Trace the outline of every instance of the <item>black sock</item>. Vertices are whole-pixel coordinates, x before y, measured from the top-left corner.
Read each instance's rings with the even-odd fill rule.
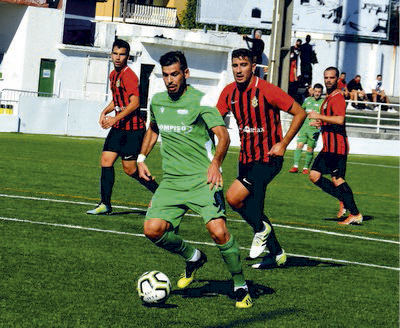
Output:
[[[334,184],[329,180],[321,176],[319,180],[315,182],[315,186],[316,185],[322,189],[322,190],[336,198],[340,200],[341,200],[340,194]]]
[[[263,229],[262,218],[263,213],[258,213],[258,211],[245,204],[244,206],[238,209],[231,208],[235,211],[239,213],[242,217],[253,229],[255,233],[260,231]]]
[[[135,179],[150,191],[153,193],[155,192],[158,187],[158,183],[153,179],[149,181],[139,177],[139,174],[137,170],[131,175],[130,176]]]
[[[347,183],[348,182],[345,182],[343,183],[337,187],[337,189],[340,193],[341,197],[340,199],[343,203],[345,208],[349,210],[352,215],[356,215],[360,213],[355,203],[353,193],[350,187]]]
[[[113,166],[111,167],[102,167],[101,173],[100,184],[101,202],[106,205],[110,206],[111,204],[111,197],[113,185],[114,185],[115,175],[114,167]]]
[[[236,210],[246,221],[253,229],[255,233],[259,232],[264,229],[263,221],[267,223],[271,227],[271,231],[267,239],[266,245],[271,254],[275,255],[281,253],[282,249],[276,237],[272,223],[269,220],[267,216],[263,213],[257,213],[254,207],[252,208],[246,204],[241,208]]]

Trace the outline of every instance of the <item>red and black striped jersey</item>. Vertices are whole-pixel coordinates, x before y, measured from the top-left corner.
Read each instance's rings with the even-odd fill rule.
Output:
[[[269,157],[268,152],[274,145],[282,140],[282,129],[280,119],[280,110],[289,111],[295,101],[281,89],[266,81],[254,76],[246,90],[242,92],[237,88],[236,81],[226,86],[220,95],[217,107],[223,117],[230,111],[231,111],[236,119],[239,130],[241,144],[239,162],[245,164],[252,162],[269,162]]]
[[[129,100],[132,95],[139,97],[139,83],[137,75],[127,66],[119,72],[113,70],[110,74],[110,85],[113,97],[114,108],[117,113],[123,109],[129,104]],[[113,127],[118,129],[125,130],[140,130],[145,129],[145,119],[141,113],[139,109],[137,109],[122,119],[115,123]]]
[[[347,155],[349,152],[349,148],[348,137],[347,139],[345,124],[341,125],[322,122],[322,129],[323,147],[321,152],[335,153],[336,154]],[[339,89],[337,89],[327,96],[321,106],[321,114],[328,116],[341,116],[345,117],[346,105],[345,100]]]

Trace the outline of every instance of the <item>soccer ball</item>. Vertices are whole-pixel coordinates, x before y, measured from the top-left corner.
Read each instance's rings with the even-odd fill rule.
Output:
[[[171,288],[171,284],[169,278],[163,273],[159,271],[150,271],[142,274],[138,280],[137,285],[137,290],[140,298],[144,303],[151,304],[161,304],[165,302],[168,298],[170,294]]]

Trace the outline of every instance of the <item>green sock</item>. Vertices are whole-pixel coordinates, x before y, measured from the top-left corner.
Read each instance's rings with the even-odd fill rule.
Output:
[[[312,150],[312,152],[306,151],[305,158],[304,168],[309,168],[313,158],[313,154],[314,154]]]
[[[160,239],[155,242],[156,245],[169,251],[180,255],[186,260],[188,260],[194,255],[195,249],[193,246],[183,240],[182,237],[177,234],[173,231],[166,231]]]
[[[226,244],[220,245],[216,244],[221,253],[221,255],[228,269],[232,276],[235,287],[242,286],[246,285],[246,283],[242,269],[238,244],[232,235],[230,239]]]
[[[298,167],[301,157],[302,153],[302,149],[296,148],[294,152],[294,166],[297,167]]]

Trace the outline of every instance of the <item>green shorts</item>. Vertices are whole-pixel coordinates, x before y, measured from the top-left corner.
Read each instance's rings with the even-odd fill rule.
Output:
[[[189,209],[203,217],[205,223],[216,218],[226,218],[226,213],[224,197],[222,189],[217,189],[209,190],[210,185],[206,183],[206,177],[202,176],[200,177],[193,177],[175,178],[164,177],[152,198],[152,205],[147,211],[146,220],[156,218],[164,220],[172,224],[174,229],[179,226],[183,216]]]
[[[307,144],[309,147],[314,149],[316,147],[317,143],[320,133],[321,132],[317,129],[306,127],[307,128],[302,128],[299,132],[297,140],[298,144],[299,143]]]

